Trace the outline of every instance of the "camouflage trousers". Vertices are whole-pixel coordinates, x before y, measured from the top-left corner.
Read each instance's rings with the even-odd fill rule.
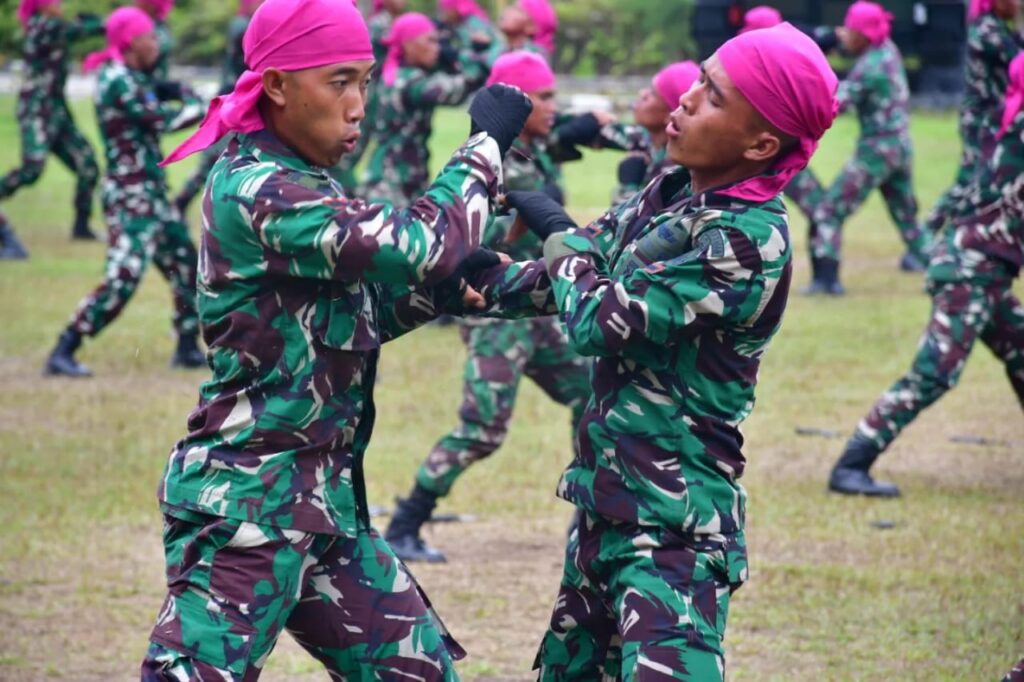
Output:
[[[1001,682],[1024,682],[1024,658],[1022,658],[1010,672],[1003,678]]]
[[[924,226],[934,232],[938,231],[950,218],[963,213],[971,197],[972,187],[977,181],[980,168],[987,157],[984,150],[993,150],[995,139],[995,131],[978,119],[976,114],[965,111],[960,120],[960,134],[962,145],[962,154],[953,185],[942,194],[925,219]]]
[[[824,191],[818,180],[808,167],[793,178],[784,189],[785,196],[792,200],[809,219],[813,214],[814,210],[820,205],[824,195]]]
[[[92,211],[93,194],[98,181],[99,171],[94,151],[76,126],[65,103],[43,113],[34,107],[27,110],[20,102],[17,111],[20,129],[22,160],[20,166],[6,174],[0,181],[0,199],[11,196],[22,187],[33,185],[42,175],[48,155],[52,152],[76,177],[74,207],[77,215],[89,217]]]
[[[924,410],[957,384],[975,342],[980,339],[1005,365],[1006,373],[1015,392],[1024,408],[1024,308],[1012,293],[1009,282],[985,285],[969,282],[950,283],[931,283],[933,310],[910,371],[884,393],[857,427],[857,435],[874,443],[880,450],[885,450],[905,427]]]
[[[730,579],[729,561],[747,561],[743,543],[699,542],[659,528],[612,521],[586,512],[570,537],[559,595],[535,663],[541,681],[630,681],[674,679],[704,682],[725,679],[724,640],[730,596],[741,584]]]
[[[108,228],[108,244],[103,282],[81,302],[71,321],[71,326],[82,335],[94,336],[119,316],[137,289],[151,259],[171,286],[174,309],[173,325],[179,335],[197,334],[199,329],[196,300],[197,251],[179,214],[163,197],[149,198],[141,203],[146,207],[141,209],[130,200],[116,200],[105,205]]]
[[[460,424],[456,429],[438,441],[417,473],[416,480],[419,485],[439,496],[447,495],[456,479],[474,463],[491,455],[500,447],[507,434],[520,380],[525,374],[555,401],[572,409],[571,424],[573,435],[591,392],[589,378],[589,363],[570,348],[561,325],[555,316],[532,319],[494,322],[478,326],[463,326],[460,331],[468,352],[464,369],[463,398],[459,411]]]
[[[349,538],[303,532],[187,512],[184,519],[165,515],[164,543],[167,567],[168,594],[151,635],[151,644],[142,665],[143,682],[200,680],[255,681],[283,629],[328,669],[332,680],[458,680],[452,664],[465,653],[446,632],[414,578],[374,530]]]
[[[917,222],[918,207],[912,184],[912,151],[909,141],[894,138],[860,141],[853,156],[845,165],[836,181],[825,191],[811,215],[812,233],[809,240],[814,257],[840,259],[843,224],[863,203],[876,187],[881,191],[889,212],[908,250],[924,262],[927,262],[928,236],[920,228]],[[811,174],[809,169],[803,173]]]

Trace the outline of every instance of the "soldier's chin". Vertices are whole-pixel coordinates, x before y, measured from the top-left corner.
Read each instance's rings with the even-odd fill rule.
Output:
[[[669,139],[667,146],[667,155],[672,162],[677,165],[685,165],[686,157],[686,149],[682,134],[678,136]]]

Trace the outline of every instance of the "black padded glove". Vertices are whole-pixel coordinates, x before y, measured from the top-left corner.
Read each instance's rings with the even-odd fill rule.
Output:
[[[475,275],[485,270],[500,264],[501,260],[497,253],[484,247],[480,247],[468,255],[457,267],[453,273],[436,285],[435,291],[442,301],[455,299],[461,296],[467,286],[473,279]]]
[[[481,54],[486,52],[491,49],[492,44],[490,40],[471,40],[471,48],[474,53]]]
[[[601,129],[600,121],[591,113],[587,113],[575,117],[555,129],[554,133],[559,143],[572,146],[592,144],[599,134]]]
[[[565,206],[565,198],[562,189],[556,183],[550,182],[545,184],[542,191],[560,205]]]
[[[181,82],[169,81],[157,81],[154,86],[154,92],[158,100],[162,101],[175,100],[179,101],[183,99],[184,90]]]
[[[441,43],[438,61],[438,67],[443,71],[450,74],[459,72],[460,68],[459,56],[459,52],[448,40]]]
[[[577,227],[575,223],[568,215],[563,207],[544,192],[526,191],[513,191],[506,194],[506,200],[509,207],[515,209],[528,228],[544,241],[552,234]]]
[[[479,91],[468,108],[472,123],[471,134],[484,131],[497,141],[501,156],[506,154],[514,141],[519,135],[533,108],[531,100],[518,88],[502,84],[493,84]]]
[[[618,180],[620,185],[627,186],[638,186],[642,185],[647,172],[647,161],[643,156],[637,155],[628,155],[620,163],[618,167]]]
[[[827,54],[839,47],[839,41],[837,33],[833,27],[817,27],[813,32],[812,37],[822,51]]]

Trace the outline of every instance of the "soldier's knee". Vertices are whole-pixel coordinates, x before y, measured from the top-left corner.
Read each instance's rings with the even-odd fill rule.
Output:
[[[20,173],[23,183],[29,185],[36,183],[40,178],[44,169],[44,162],[32,160],[25,163],[22,168]]]

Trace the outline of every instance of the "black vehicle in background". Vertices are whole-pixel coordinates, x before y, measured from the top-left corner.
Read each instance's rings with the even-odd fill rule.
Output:
[[[936,104],[951,104],[963,89],[963,58],[966,39],[966,2],[962,0],[933,0],[916,2],[908,0],[877,0],[894,15],[893,38],[904,55],[911,87],[915,94],[931,100]],[[777,8],[789,22],[810,33],[817,27],[832,27],[840,25],[852,0],[696,0],[693,24],[693,32],[702,59],[710,55],[721,43],[735,35],[742,24],[745,10],[758,5],[767,5]],[[840,57],[832,60],[837,69],[843,71],[844,63]]]

